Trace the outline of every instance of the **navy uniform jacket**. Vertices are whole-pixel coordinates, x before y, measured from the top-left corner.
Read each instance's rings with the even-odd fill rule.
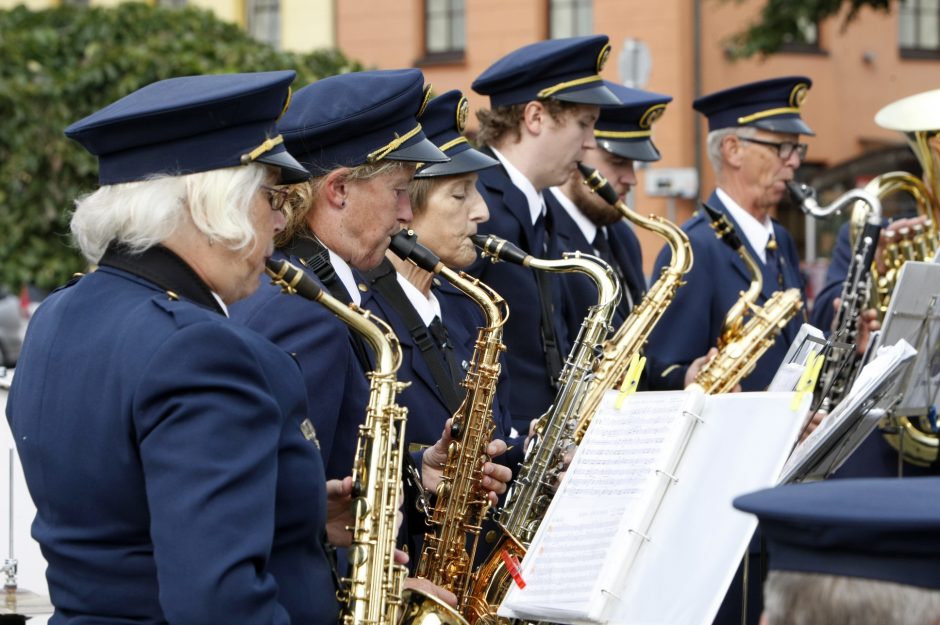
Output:
[[[513,389],[509,406],[515,428],[521,433],[527,433],[529,421],[542,415],[553,401],[556,392],[549,378],[540,331],[542,308],[535,270],[508,263],[493,263],[488,259],[480,258],[468,270],[502,295],[509,303],[510,315],[504,331],[509,373]],[[489,209],[490,219],[479,227],[480,234],[494,234],[508,240],[534,256],[541,258],[558,258],[559,254],[555,237],[533,226],[525,195],[512,184],[503,166],[480,170],[477,186]],[[549,274],[552,291],[552,321],[562,361],[567,356],[570,346],[566,338],[561,302],[562,284],[557,274]],[[548,234],[548,252],[543,252],[541,242]]]
[[[743,260],[729,247],[716,237],[703,210],[699,212],[681,227],[689,237],[693,252],[693,266],[685,278],[686,283],[677,290],[676,296],[651,334],[647,349],[654,359],[668,367],[680,365],[652,375],[666,376],[669,388],[681,388],[687,365],[716,345],[727,312],[750,284],[750,274]],[[774,345],[766,351],[750,375],[741,382],[744,391],[764,390],[769,384],[803,321],[803,313],[797,313],[777,336]],[[782,260],[783,288],[803,288],[803,280],[799,270],[796,248],[788,232],[774,220],[773,227],[779,254]],[[742,235],[746,248],[763,270],[763,291],[756,302],[762,306],[772,294],[779,289],[774,268],[762,264],[749,242]],[[667,246],[659,255],[652,275],[657,276],[670,259],[670,251]],[[709,205],[725,213],[736,229],[740,230],[714,192],[708,201]]]
[[[621,287],[628,290],[634,306],[641,300],[646,290],[646,285],[642,270],[642,255],[639,241],[629,225],[621,220],[607,227],[608,240],[616,265],[626,282]],[[565,289],[563,309],[569,342],[574,342],[590,306],[597,305],[597,287],[588,277],[581,274],[564,274]],[[579,252],[597,255],[592,245],[575,222],[560,204],[553,193],[549,192],[544,194],[548,208],[552,213],[560,252]],[[626,318],[618,311],[611,322],[614,327],[619,327]]]
[[[50,597],[57,611],[50,622],[59,624],[112,623],[335,623],[338,609],[329,565],[321,541],[325,529],[326,499],[322,463],[315,445],[300,434],[306,408],[297,364],[269,342],[214,311],[187,300],[173,301],[156,284],[115,267],[105,267],[48,297],[32,320],[6,410],[37,511],[33,532],[47,560]]]
[[[406,429],[406,440],[409,445],[431,446],[439,440],[446,421],[453,413],[445,398],[439,391],[429,367],[416,344],[406,323],[384,296],[370,286],[363,294],[362,305],[390,324],[399,339],[402,350],[402,363],[397,373],[399,381],[407,381],[411,383],[398,397],[400,404],[408,408],[408,417]],[[468,297],[444,280],[434,278],[433,291],[441,306],[442,318],[457,361],[464,373],[472,357],[479,328],[483,322],[483,316],[478,306]],[[508,439],[512,421],[507,411],[501,410],[498,397],[494,403],[494,417],[497,423],[495,437]],[[461,402],[466,394],[465,387],[459,386],[456,391]],[[394,272],[390,263],[386,260],[383,266]],[[368,278],[360,277],[367,284]]]
[[[261,334],[295,357],[300,364],[310,408],[310,418],[316,429],[328,479],[338,479],[350,475],[355,456],[359,425],[364,423],[369,393],[368,382],[352,346],[351,330],[321,304],[281,292],[280,288],[265,280],[262,285],[253,295],[231,307],[232,318]],[[318,277],[297,258],[277,251],[273,258],[286,259],[302,270],[328,292]]]
[[[836,298],[840,297],[852,257],[852,249],[849,237],[849,223],[845,222],[839,230],[835,247],[834,247],[830,264],[827,271],[825,285],[816,296],[810,318],[811,324],[820,329],[828,336],[832,329],[832,324],[835,317],[833,302]]]

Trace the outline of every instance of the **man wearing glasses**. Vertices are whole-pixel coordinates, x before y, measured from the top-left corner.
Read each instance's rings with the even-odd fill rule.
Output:
[[[717,187],[705,203],[726,215],[762,271],[763,289],[756,303],[762,306],[775,291],[803,287],[796,249],[790,234],[770,216],[786,192],[785,182],[792,179],[806,154],[806,145],[799,142],[800,136],[815,134],[800,117],[800,109],[812,81],[804,77],[786,77],[746,84],[699,98],[692,105],[709,119],[707,149],[716,177]],[[715,346],[727,312],[751,283],[750,272],[737,254],[717,238],[702,210],[682,226],[688,236],[694,253],[693,268],[651,336],[647,350],[657,362],[674,363],[661,372],[651,372],[673,388],[680,388],[690,361]],[[803,321],[799,314],[787,324],[752,372],[741,384],[744,391],[765,390]],[[746,624],[757,625],[761,609],[759,548],[752,540]],[[739,569],[713,623],[735,625],[741,624],[742,575]],[[654,277],[669,260],[669,249],[659,255]]]
[[[786,192],[785,182],[792,179],[806,154],[807,145],[800,142],[800,135],[815,134],[800,117],[801,106],[812,81],[805,77],[785,77],[745,84],[698,98],[692,106],[709,120],[707,151],[716,176],[717,187],[705,203],[726,215],[762,271],[763,290],[756,303],[761,306],[775,291],[803,287],[796,248],[789,233],[771,216]],[[740,257],[716,237],[703,210],[682,226],[689,237],[694,255],[693,267],[650,339],[648,352],[665,364],[658,386],[681,388],[686,369],[692,360],[716,345],[727,312],[750,284],[751,275]],[[741,385],[744,391],[765,390],[802,323],[801,314],[793,318]],[[667,249],[658,256],[654,277],[670,259]]]

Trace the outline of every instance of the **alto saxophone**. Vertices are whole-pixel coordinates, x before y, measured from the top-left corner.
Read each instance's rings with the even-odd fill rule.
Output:
[[[558,272],[577,272],[587,274],[598,287],[598,303],[590,308],[560,375],[560,387],[552,405],[537,423],[515,482],[499,515],[500,534],[488,558],[474,573],[471,589],[463,605],[463,613],[470,623],[482,622],[491,623],[497,619],[496,610],[507,592],[511,578],[504,559],[520,559],[533,538],[553,495],[553,487],[563,467],[563,456],[572,443],[583,397],[588,386],[597,352],[610,330],[610,323],[620,297],[620,285],[612,268],[602,260],[579,252],[568,254],[561,260],[534,259],[514,245],[497,237],[478,235],[473,239],[491,259],[511,262],[539,270]]]
[[[348,551],[349,573],[338,596],[343,604],[342,623],[348,625],[465,625],[464,619],[451,608],[436,598],[416,591],[404,589],[407,567],[395,563],[396,522],[407,409],[396,404],[396,395],[408,385],[398,381],[396,375],[401,359],[401,352],[397,337],[387,324],[355,305],[346,305],[322,290],[316,282],[287,260],[272,260],[267,261],[266,273],[284,292],[298,295],[321,304],[366,339],[375,352],[377,368],[369,373],[370,393],[365,423],[360,427],[354,464],[352,471],[354,524],[352,528],[352,544]]]
[[[786,185],[805,213],[817,218],[823,218],[840,211],[843,207],[854,201],[867,204],[868,209],[865,213],[862,232],[856,238],[854,249],[840,296],[840,306],[835,316],[831,350],[826,359],[820,374],[817,389],[819,405],[826,412],[839,403],[850,388],[860,368],[861,358],[855,351],[859,319],[871,296],[872,284],[871,271],[882,226],[882,209],[880,199],[866,191],[854,189],[842,194],[827,207],[819,207],[815,190],[804,184],[788,181]],[[853,213],[859,212],[857,206]]]
[[[654,215],[643,217],[628,207],[617,195],[615,190],[599,172],[580,163],[579,169],[587,185],[631,222],[664,238],[671,249],[671,260],[669,266],[664,268],[661,275],[613,336],[604,344],[601,357],[596,366],[590,388],[585,397],[575,435],[575,443],[580,443],[606,391],[615,387],[625,374],[633,354],[640,352],[657,323],[674,297],[677,289],[683,284],[682,278],[692,268],[693,258],[691,247],[687,235],[673,223],[661,217]]]
[[[501,368],[500,355],[505,349],[502,340],[503,327],[509,315],[508,307],[500,295],[478,280],[464,273],[451,270],[432,252],[417,242],[414,232],[402,230],[392,238],[390,249],[401,258],[412,262],[425,271],[441,275],[478,304],[485,315],[485,325],[480,328],[466,376],[462,383],[466,391],[466,397],[454,415],[451,430],[452,439],[433,510],[428,521],[433,529],[425,535],[424,545],[417,567],[417,575],[453,592],[462,608],[471,574],[483,520],[490,506],[489,498],[482,488],[483,465],[490,459],[485,450],[492,439],[495,426],[492,416],[492,405]]]
[[[719,352],[714,358],[704,365],[694,380],[709,394],[729,392],[753,370],[761,356],[773,345],[776,336],[793,316],[803,307],[800,289],[793,288],[776,292],[760,307],[755,302],[762,289],[762,275],[759,267],[747,251],[731,224],[723,214],[703,203],[718,237],[738,253],[747,265],[752,277],[749,289],[743,293],[726,315],[723,331],[718,343]],[[745,323],[744,318],[749,311],[751,316]]]

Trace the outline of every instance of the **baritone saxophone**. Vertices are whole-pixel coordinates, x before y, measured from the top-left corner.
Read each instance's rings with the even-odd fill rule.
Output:
[[[794,315],[802,308],[802,295],[797,287],[775,292],[762,306],[755,303],[762,290],[762,273],[756,262],[747,251],[731,224],[721,212],[703,204],[718,237],[738,253],[749,269],[752,279],[747,291],[743,292],[726,316],[722,333],[718,342],[719,353],[703,366],[694,380],[709,394],[729,392],[754,369],[758,360],[773,344],[777,335]]]
[[[301,296],[321,304],[363,337],[375,351],[376,369],[369,373],[370,392],[365,423],[360,426],[356,454],[352,471],[354,524],[352,528],[352,544],[348,552],[349,574],[337,596],[342,602],[342,625],[466,625],[465,620],[451,608],[433,596],[403,588],[408,568],[395,562],[396,531],[404,436],[407,409],[396,403],[397,394],[408,385],[398,381],[396,374],[401,361],[401,350],[396,336],[387,324],[355,305],[346,305],[322,290],[317,283],[298,268],[286,260],[267,260],[266,272],[284,292]]]

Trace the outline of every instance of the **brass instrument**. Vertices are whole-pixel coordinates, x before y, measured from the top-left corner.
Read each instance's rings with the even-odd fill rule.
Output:
[[[417,567],[417,576],[425,578],[457,595],[459,607],[463,608],[482,525],[490,504],[487,494],[482,490],[483,466],[490,459],[486,452],[496,426],[492,417],[492,405],[501,368],[500,355],[505,349],[502,340],[503,327],[509,315],[508,307],[500,295],[475,278],[451,270],[432,252],[417,242],[414,232],[402,230],[393,237],[390,248],[395,254],[429,272],[441,275],[478,304],[485,315],[485,325],[479,329],[473,354],[462,386],[466,389],[466,396],[453,418],[451,430],[453,441],[450,446],[429,523],[433,529],[425,535],[423,549]]]
[[[632,355],[640,352],[657,323],[674,297],[677,289],[683,284],[682,278],[692,268],[693,258],[691,247],[687,236],[679,227],[664,218],[654,215],[643,217],[631,209],[617,195],[614,189],[600,173],[580,163],[579,168],[586,184],[603,199],[616,208],[631,222],[664,238],[672,253],[669,267],[664,267],[659,277],[614,335],[604,343],[601,356],[596,365],[590,387],[584,399],[575,434],[575,442],[580,443],[605,393],[616,386],[626,373]]]
[[[507,592],[511,579],[503,557],[522,558],[540,523],[553,495],[553,487],[563,467],[563,456],[573,442],[573,433],[579,417],[581,403],[588,386],[597,352],[610,330],[610,323],[620,297],[620,285],[612,268],[602,260],[577,252],[566,254],[559,260],[536,259],[512,244],[495,236],[477,235],[473,240],[494,262],[501,260],[543,271],[585,273],[598,287],[598,303],[591,307],[581,326],[578,336],[566,360],[559,379],[559,390],[551,406],[538,420],[518,474],[499,516],[500,531],[495,545],[488,558],[473,575],[472,586],[462,606],[464,615],[471,624],[480,621],[491,623],[497,621],[496,610]]]
[[[828,412],[833,406],[837,405],[848,391],[860,368],[862,358],[856,351],[858,324],[863,310],[868,304],[872,286],[871,272],[882,225],[882,207],[879,199],[866,191],[854,189],[846,192],[826,207],[820,207],[816,199],[816,191],[809,186],[791,181],[786,184],[805,213],[821,218],[838,212],[850,202],[857,200],[869,206],[861,232],[855,239],[854,249],[840,296],[840,306],[835,316],[832,337],[832,347],[827,356],[820,374],[816,393],[821,394],[819,405],[821,409]]]
[[[870,182],[866,189],[882,199],[896,193],[907,193],[914,199],[919,213],[928,219],[922,230],[909,233],[898,232],[899,242],[888,241],[885,251],[885,260],[888,265],[885,275],[878,275],[877,266],[872,269],[876,279],[874,303],[882,318],[886,311],[900,266],[907,260],[931,260],[940,243],[937,227],[940,219],[940,118],[937,114],[940,99],[937,89],[907,97],[886,106],[875,115],[875,122],[881,127],[902,132],[923,169],[922,180],[906,172],[897,171],[882,174]],[[917,466],[927,466],[937,461],[940,448],[937,434],[933,432],[926,416],[914,417],[891,415],[881,422],[885,439],[900,452],[904,460]],[[853,226],[857,220],[853,212]]]
[[[761,356],[773,345],[776,336],[802,307],[802,297],[799,289],[793,288],[775,292],[761,307],[754,302],[762,289],[762,275],[759,267],[747,251],[731,224],[721,212],[703,204],[718,237],[735,250],[748,266],[752,279],[748,292],[742,292],[740,297],[726,316],[722,334],[718,342],[719,353],[701,368],[694,381],[710,394],[729,392],[753,370]],[[751,317],[744,321],[744,317],[749,313]]]
[[[397,337],[388,325],[355,305],[346,305],[322,290],[315,281],[286,260],[267,260],[266,272],[284,292],[298,295],[321,304],[366,339],[376,354],[376,369],[369,373],[370,393],[365,423],[360,426],[356,455],[352,471],[354,524],[352,528],[352,544],[348,551],[349,573],[338,596],[343,604],[342,625],[465,625],[464,619],[451,608],[435,597],[403,588],[408,568],[394,562],[399,491],[407,409],[396,404],[396,395],[408,385],[397,381],[396,373],[402,357]]]

